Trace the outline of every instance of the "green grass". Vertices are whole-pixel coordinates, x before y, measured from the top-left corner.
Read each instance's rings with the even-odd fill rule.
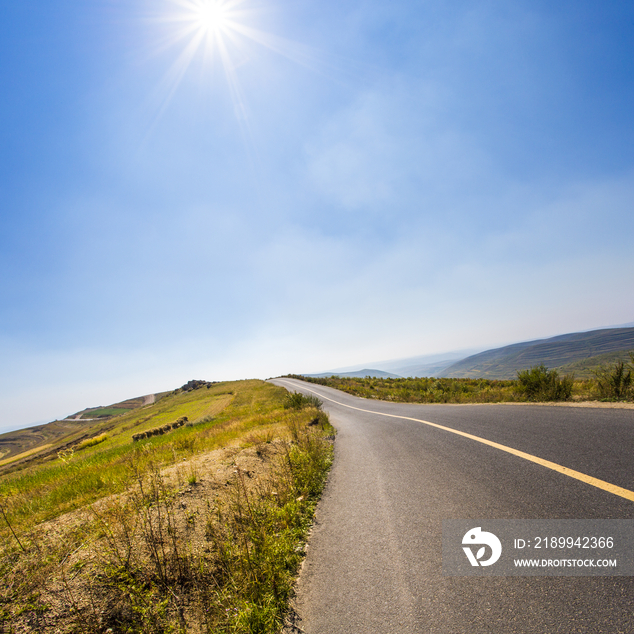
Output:
[[[332,387],[363,398],[400,402],[427,403],[469,403],[502,402],[512,400],[521,400],[520,396],[515,394],[518,382],[510,380],[468,379],[424,378],[373,378],[341,377],[318,378],[289,375],[289,377]]]
[[[534,401],[555,401],[570,400],[572,396],[572,392],[574,381],[571,376],[560,377],[556,370],[549,370],[545,365],[541,364],[519,372],[518,373],[518,391],[529,400]]]
[[[299,410],[311,407],[320,410],[323,404],[319,398],[313,395],[304,395],[298,392],[293,393],[288,393],[284,400],[284,405],[285,409],[292,409]]]
[[[99,435],[85,440],[76,445],[73,449],[73,452],[82,450],[91,447],[95,446],[107,440],[108,435],[105,433]]]
[[[110,420],[112,427],[104,441],[94,446],[85,447],[79,453],[71,448],[60,452],[57,459],[0,477],[0,501],[9,509],[14,525],[28,527],[85,505],[103,496],[120,492],[126,488],[134,478],[133,463],[142,466],[150,452],[154,463],[164,466],[188,458],[193,454],[225,445],[262,422],[272,410],[271,394],[279,388],[257,381],[243,381],[166,397],[154,405],[132,411]],[[132,442],[132,434],[171,422],[183,416],[196,420],[212,412],[217,415],[211,422],[198,425],[194,428],[183,427],[163,436],[155,436],[137,443]]]
[[[146,633],[188,632],[187,622],[197,622],[206,632],[274,634],[281,627],[303,552],[303,544],[332,459],[332,447],[326,437],[334,433],[325,414],[307,403],[300,410],[284,408],[286,390],[260,381],[244,381],[168,396],[155,406],[119,417],[113,429],[96,444],[86,443],[80,454],[69,450],[51,463],[41,464],[0,478],[0,574],[5,582],[0,590],[0,626],[29,623],[29,631],[46,632],[61,618],[69,631]],[[252,483],[244,472],[237,471],[236,481],[208,502],[207,511],[201,515],[187,515],[178,492],[165,484],[160,473],[164,466],[182,462],[205,451],[230,445],[264,447],[282,435],[282,451],[267,477]],[[125,496],[108,497],[105,509],[56,537],[55,531],[40,529],[41,523],[115,493],[125,492]],[[183,415],[204,420],[212,410],[213,419],[132,444],[131,434],[144,427]],[[185,486],[197,487],[200,474],[190,465]],[[206,536],[202,544],[193,539],[194,526],[203,526]]]

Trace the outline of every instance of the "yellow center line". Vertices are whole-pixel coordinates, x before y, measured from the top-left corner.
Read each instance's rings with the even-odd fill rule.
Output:
[[[631,501],[634,501],[634,492],[588,475],[527,453],[489,440],[484,438],[454,429],[425,420],[404,416],[391,414],[364,409],[341,403],[303,386],[306,390],[324,399],[347,408],[367,413],[412,421],[420,423],[470,439],[519,457],[593,486]]]

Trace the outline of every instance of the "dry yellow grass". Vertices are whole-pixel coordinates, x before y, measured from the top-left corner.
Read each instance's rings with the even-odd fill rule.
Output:
[[[5,465],[40,452],[51,447],[53,444],[47,444],[40,446],[13,456],[9,458],[0,461],[0,466]]]

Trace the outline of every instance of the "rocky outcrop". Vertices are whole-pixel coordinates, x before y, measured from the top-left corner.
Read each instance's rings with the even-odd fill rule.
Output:
[[[185,392],[187,392],[205,387],[208,389],[215,383],[202,380],[190,380],[184,385],[180,389]]]

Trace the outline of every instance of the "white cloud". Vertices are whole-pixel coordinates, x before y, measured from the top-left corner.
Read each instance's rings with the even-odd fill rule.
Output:
[[[475,143],[468,134],[449,122],[442,109],[447,98],[439,87],[409,78],[408,84],[396,79],[385,80],[373,90],[361,94],[351,105],[335,114],[305,143],[306,179],[323,199],[341,209],[369,214],[409,215],[447,212],[454,202],[466,193],[479,194],[488,190],[496,179],[491,160]]]

